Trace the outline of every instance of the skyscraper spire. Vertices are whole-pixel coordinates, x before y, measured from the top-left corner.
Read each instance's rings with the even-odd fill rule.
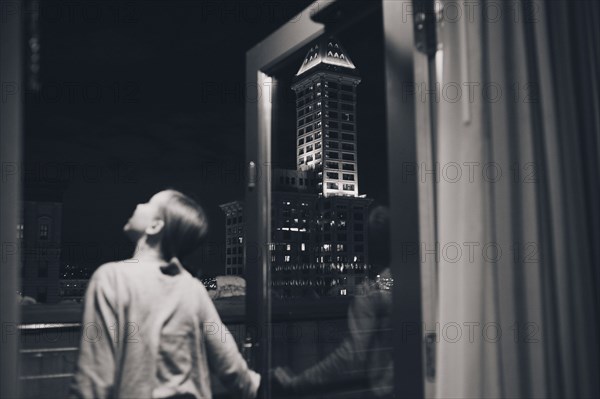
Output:
[[[356,70],[355,66],[344,49],[336,38],[323,36],[321,39],[310,48],[303,62],[296,75],[298,77],[315,67],[323,64],[327,65],[340,67],[350,70]]]

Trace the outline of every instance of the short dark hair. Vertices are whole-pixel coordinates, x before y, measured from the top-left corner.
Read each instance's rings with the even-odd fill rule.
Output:
[[[181,192],[170,189],[164,191],[169,194],[169,198],[162,204],[161,211],[164,222],[164,230],[161,243],[161,248],[164,258],[168,260],[174,257],[181,259],[190,254],[199,247],[208,230],[208,223],[206,215],[201,206],[195,201]]]

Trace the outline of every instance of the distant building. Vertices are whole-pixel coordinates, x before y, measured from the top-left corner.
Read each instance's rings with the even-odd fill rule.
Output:
[[[367,215],[372,200],[359,194],[356,113],[356,86],[361,82],[357,69],[336,39],[324,37],[311,48],[297,74],[292,87],[297,97],[296,140],[297,170],[273,169],[271,176],[271,229],[272,235],[268,253],[270,257],[272,292],[281,297],[354,295],[359,284],[368,276]],[[244,228],[242,201],[234,201],[221,206],[226,215],[226,274],[243,275]]]
[[[226,216],[226,243],[225,272],[226,275],[243,275],[244,238],[243,209],[243,204],[239,201],[234,201],[220,206]]]
[[[22,295],[34,298],[38,303],[59,303],[59,275],[61,243],[62,202],[24,201],[23,206],[21,221],[17,226],[17,236],[22,252]]]
[[[271,278],[274,291],[284,297],[295,296],[331,296],[356,294],[356,288],[369,273],[367,235],[365,221],[371,200],[364,198],[326,197],[313,196],[308,198],[289,193],[272,193],[272,241],[270,245],[271,267]]]
[[[69,264],[64,264],[60,273],[60,301],[73,301],[80,302],[83,300],[92,272],[86,267],[82,267]]]
[[[271,242],[269,247],[273,291],[284,297],[311,296],[352,295],[356,293],[356,288],[368,274],[367,216],[371,200],[367,198],[344,196],[335,196],[325,197],[309,190],[298,189],[299,178],[306,179],[309,183],[312,179],[310,172],[303,172],[291,178],[287,170],[276,170],[272,174]],[[226,261],[225,270],[227,275],[244,275],[244,238],[243,201],[234,201],[220,206],[226,214]],[[282,176],[284,184],[280,184]]]

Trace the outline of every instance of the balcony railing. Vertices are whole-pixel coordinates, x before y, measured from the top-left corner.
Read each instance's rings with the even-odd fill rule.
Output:
[[[61,304],[59,305],[32,305],[23,307],[20,329],[20,362],[21,398],[50,398],[65,397],[76,366],[81,329],[82,304]],[[328,298],[312,301],[291,301],[273,304],[272,344],[273,348],[273,366],[286,365],[296,371],[300,371],[321,359],[338,345],[347,331],[346,314],[349,298]],[[223,321],[230,330],[241,350],[247,332],[244,297],[216,300],[215,304]],[[227,398],[226,390],[215,377],[213,383],[213,391],[216,398]],[[335,394],[329,393],[323,397],[345,398],[343,393]]]

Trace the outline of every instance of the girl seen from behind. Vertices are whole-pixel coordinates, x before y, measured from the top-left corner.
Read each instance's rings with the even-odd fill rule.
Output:
[[[99,267],[91,278],[85,295],[82,335],[77,369],[70,387],[69,398],[211,398],[210,372],[215,372],[235,398],[255,398],[260,382],[260,376],[249,368],[239,352],[233,337],[222,322],[204,286],[183,267],[180,260],[198,248],[207,230],[207,221],[203,209],[194,201],[176,190],[165,190],[154,195],[148,202],[138,205],[123,230],[136,245],[134,258],[105,264]]]

